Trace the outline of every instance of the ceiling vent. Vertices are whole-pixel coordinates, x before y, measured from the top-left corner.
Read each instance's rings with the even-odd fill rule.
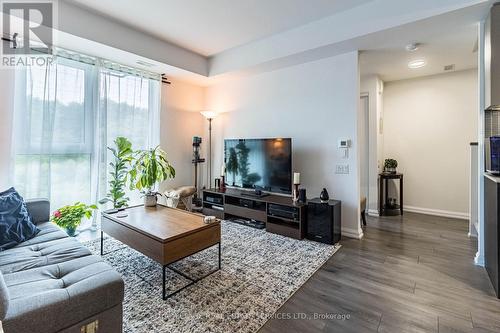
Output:
[[[455,64],[451,64],[449,65],[445,65],[444,67],[444,71],[453,71],[455,68]]]

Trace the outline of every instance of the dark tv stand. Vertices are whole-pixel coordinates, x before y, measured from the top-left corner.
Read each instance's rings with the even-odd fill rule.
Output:
[[[263,223],[265,225],[266,231],[297,239],[303,239],[305,235],[306,221],[306,211],[307,205],[302,203],[294,203],[291,197],[269,194],[256,196],[254,192],[243,191],[236,189],[226,188],[225,190],[213,189],[207,189],[203,190],[203,214],[208,215],[213,215],[219,218],[227,220],[236,219],[246,219]]]

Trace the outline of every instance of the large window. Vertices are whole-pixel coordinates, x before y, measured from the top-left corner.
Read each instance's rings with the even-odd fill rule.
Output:
[[[45,197],[51,200],[52,209],[79,201],[93,204],[106,192],[108,156],[106,146],[111,146],[116,136],[126,136],[133,144],[135,149],[144,149],[157,143],[155,127],[159,126],[158,122],[160,85],[160,81],[134,73],[127,72],[59,57],[55,63],[46,67],[30,67],[19,70],[16,76],[15,148],[15,186],[25,198]]]

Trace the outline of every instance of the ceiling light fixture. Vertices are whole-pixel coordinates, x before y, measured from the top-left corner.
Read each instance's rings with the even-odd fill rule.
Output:
[[[419,59],[411,61],[408,64],[408,68],[413,69],[417,69],[425,66],[426,65],[426,61],[423,59]]]
[[[419,49],[420,43],[412,43],[407,45],[406,44],[405,50],[409,52],[413,52]]]

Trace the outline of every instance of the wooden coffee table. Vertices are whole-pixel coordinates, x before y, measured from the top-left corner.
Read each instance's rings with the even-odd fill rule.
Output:
[[[136,250],[162,265],[163,269],[163,299],[167,299],[221,268],[221,227],[219,221],[209,224],[205,224],[202,215],[160,205],[153,207],[146,207],[142,205],[128,208],[115,214],[102,213],[101,228],[101,255],[105,255],[103,251],[104,241],[103,232]],[[203,276],[195,279],[172,267],[171,264],[208,248],[218,244],[218,268]],[[167,268],[181,275],[191,282],[189,284],[166,296],[165,280]],[[123,213],[127,213],[127,217],[117,217]]]

